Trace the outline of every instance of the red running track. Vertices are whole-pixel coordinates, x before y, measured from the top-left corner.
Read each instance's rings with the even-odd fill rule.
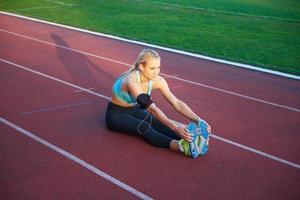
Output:
[[[299,168],[285,164],[213,138],[211,144],[209,154],[205,157],[194,160],[170,151],[152,147],[139,138],[111,132],[106,129],[104,123],[104,115],[107,99],[80,91],[75,88],[18,67],[23,66],[84,88],[93,88],[93,92],[109,97],[114,78],[121,72],[128,68],[127,64],[133,63],[139,51],[145,47],[76,31],[0,14],[0,31],[1,117],[70,153],[141,192],[155,199],[298,199],[300,195],[300,177]],[[189,105],[212,125],[214,134],[291,162],[299,166],[300,160],[299,150],[300,114],[300,85],[299,81],[244,69],[169,52],[158,50],[162,58],[162,73],[185,79],[194,83],[168,78],[169,85],[175,94]],[[1,199],[131,199],[137,197],[132,194],[89,171],[83,167],[2,123],[1,124],[0,140],[1,156],[0,179]],[[186,123],[187,121],[175,113],[159,94],[154,93],[155,102],[173,119]],[[247,97],[236,96],[227,92],[233,92]],[[220,91],[207,86],[224,90]]]

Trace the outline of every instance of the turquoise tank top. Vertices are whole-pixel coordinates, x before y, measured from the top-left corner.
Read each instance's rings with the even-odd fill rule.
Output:
[[[121,75],[116,81],[113,87],[113,91],[116,96],[116,97],[125,102],[133,106],[137,104],[137,102],[135,98],[130,94],[124,91],[122,88],[123,78],[124,80],[125,75]],[[149,80],[148,89],[148,95],[151,95],[152,85],[153,87],[153,81],[151,80]],[[136,70],[136,77],[139,83],[140,83],[140,74],[138,70]]]

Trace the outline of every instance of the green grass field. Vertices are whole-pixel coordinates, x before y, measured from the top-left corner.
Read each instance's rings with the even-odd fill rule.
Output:
[[[209,56],[257,66],[294,74],[300,75],[300,1],[296,0],[173,0],[149,0],[145,1],[139,0],[76,0],[1,0],[0,10],[60,23],[91,30],[155,44]]]

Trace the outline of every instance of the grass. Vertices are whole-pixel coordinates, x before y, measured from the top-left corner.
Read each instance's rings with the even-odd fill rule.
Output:
[[[67,1],[33,0],[1,0],[0,9],[2,10],[82,28],[160,45],[219,58],[248,64],[293,74],[300,75],[300,2],[289,0],[284,1],[276,0],[271,1],[263,0],[185,0],[159,0],[155,1],[129,0],[71,0]],[[62,5],[58,2],[66,2],[68,5]]]

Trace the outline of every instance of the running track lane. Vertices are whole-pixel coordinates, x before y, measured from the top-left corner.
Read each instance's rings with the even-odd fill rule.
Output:
[[[295,162],[299,162],[297,132],[299,132],[299,114],[295,112],[270,105],[241,98],[225,93],[219,94],[220,92],[188,83],[170,79],[171,88],[176,88],[175,92],[179,97],[187,102],[199,113],[212,123],[215,132],[224,137],[264,151],[270,153],[276,152],[275,155],[291,160]],[[7,52],[4,57],[14,60],[21,59],[14,57],[23,53],[22,63],[27,64],[34,62],[35,68],[43,67],[44,72],[60,77],[65,80],[61,75],[65,68],[53,68],[58,64],[53,62],[49,63],[48,59],[53,60],[54,56],[58,56],[75,83],[88,88],[94,87],[98,87],[100,92],[109,97],[113,78],[125,69],[124,66],[116,67],[116,63],[109,61],[78,53],[56,46],[46,45],[40,42],[30,40],[26,38],[4,33],[4,37],[18,39],[11,46],[20,46],[19,51],[12,52],[9,48],[3,53]],[[203,72],[215,69],[214,74],[223,74],[224,79],[233,80],[232,73],[241,82],[232,84],[233,89],[237,86],[249,89],[249,97],[253,93],[255,98],[259,94],[268,94],[270,95],[261,99],[266,100],[274,97],[273,102],[297,108],[299,107],[299,81],[293,81],[246,70],[242,70],[243,76],[240,71],[234,73],[234,69],[227,66],[210,66],[204,71],[200,64],[205,61],[197,59],[200,71],[191,73],[205,79],[208,74]],[[109,57],[116,60],[115,56],[125,44],[120,42],[115,42],[111,40],[112,45],[108,46],[107,40],[105,39],[59,28],[50,26],[50,30],[43,27],[37,27],[43,32],[39,33],[32,25],[30,29],[39,34],[30,38],[39,38],[43,41],[47,41],[47,39],[39,37],[49,37],[47,42],[72,49],[76,49],[75,45],[94,44],[93,48],[100,47],[99,52],[106,53],[103,48],[108,49],[108,52],[112,52],[109,47],[117,49],[116,53]],[[175,74],[185,74],[187,70],[181,69],[182,64],[176,65],[173,63],[170,68],[167,64],[166,69],[172,68],[164,74],[172,74],[176,70],[179,72]],[[187,63],[189,57],[181,56],[172,59],[168,53],[165,60],[182,60]],[[33,58],[31,53],[21,48],[29,48],[38,49],[39,54]],[[174,115],[172,109],[166,105],[162,105],[166,112],[171,115]],[[57,55],[48,53],[49,49],[43,50],[47,46],[57,50]],[[249,80],[245,85],[241,80],[255,75],[259,78]],[[18,27],[18,30],[23,28],[27,31],[28,23],[25,19],[25,26]],[[93,41],[85,43],[82,37],[88,37]],[[101,73],[107,74],[102,79],[98,78]],[[284,151],[277,146],[285,146],[289,144]],[[192,62],[190,65],[192,70],[196,64]],[[175,119],[182,121],[183,119],[175,115]],[[250,92],[255,85],[256,92]],[[283,138],[282,135],[283,131],[288,136]],[[158,97],[157,103],[164,102]],[[193,87],[187,91],[186,86]],[[190,96],[198,96],[190,100]],[[236,126],[232,129],[231,123]],[[70,58],[78,57],[76,60]],[[226,84],[221,81],[222,86]],[[91,53],[91,50],[84,50]],[[276,86],[275,89],[269,86]],[[224,69],[228,69],[228,74]],[[126,48],[125,53],[129,52]],[[218,72],[221,68],[222,72]],[[102,85],[100,89],[98,85]],[[258,142],[256,138],[260,138]],[[163,55],[167,53],[162,52]]]
[[[19,132],[1,123],[0,128],[1,132],[0,134],[1,142],[0,146],[1,152],[1,166],[0,170],[1,174],[1,180],[0,184],[1,188],[0,198],[3,199],[135,199],[136,197],[124,190],[116,186],[104,179],[97,176],[86,169],[62,156],[56,152],[50,150],[28,137],[23,135]]]
[[[57,68],[51,70],[49,69],[46,68],[48,67],[43,68],[46,70],[49,70],[49,71],[46,72],[56,73],[54,71],[58,69],[58,68],[61,69],[61,67],[57,67]],[[74,55],[71,54],[71,56],[70,54],[65,52],[65,56],[69,56],[72,58]],[[177,84],[173,86],[175,87],[180,87],[178,88],[183,87],[187,87],[183,85],[184,86],[180,85],[178,86],[178,84]],[[40,57],[39,53],[38,56],[42,61],[43,59],[43,57]],[[38,65],[38,62],[36,66],[36,67],[40,67],[43,65]],[[28,56],[30,57],[26,57],[29,59],[29,62],[31,58],[32,60],[32,57]],[[43,53],[47,53],[48,51],[49,50],[44,50],[45,52]],[[80,75],[77,76],[80,78]],[[14,55],[18,55],[17,53]],[[68,63],[64,63],[65,65]],[[27,47],[29,46],[24,45]],[[8,47],[10,46],[8,45],[7,45]],[[60,59],[62,58],[60,57],[59,57]],[[107,66],[107,65],[108,64],[104,65]],[[92,75],[94,72],[93,70],[93,72]],[[18,40],[17,42],[19,42]],[[35,46],[34,44],[33,46]],[[61,53],[63,53],[62,51]],[[62,78],[64,78],[63,76]]]
[[[299,178],[299,170],[256,155],[216,140],[212,140],[210,153],[207,157],[194,160],[186,158],[180,154],[152,147],[139,138],[107,131],[104,125],[104,117],[103,113],[107,100],[84,93],[78,93],[72,88],[51,80],[36,76],[29,72],[7,66],[4,67],[3,74],[14,74],[14,79],[2,80],[1,85],[14,86],[10,89],[3,90],[4,94],[2,99],[11,99],[10,105],[14,104],[18,107],[11,107],[6,110],[9,120],[51,143],[73,154],[114,177],[156,199],[200,199],[204,198],[213,199],[227,198],[231,199],[280,198],[292,199],[298,195],[296,180]],[[90,183],[85,187],[80,187],[79,183],[86,181],[85,173],[76,180],[71,176],[81,169],[67,165],[72,163],[66,159],[66,163],[51,157],[47,160],[49,152],[41,145],[32,146],[34,142],[16,132],[6,131],[7,127],[1,126],[1,132],[5,133],[2,141],[4,160],[3,171],[7,178],[5,183],[9,189],[3,194],[13,198],[24,194],[31,197],[43,198],[50,194],[56,193],[63,198],[73,197],[78,199],[87,192],[96,196],[106,198],[94,187],[88,188],[89,184],[96,184],[100,188],[105,188],[102,182]],[[87,100],[95,102],[75,107],[59,109],[23,115],[24,111],[36,110],[79,102],[87,102]],[[35,190],[23,186],[28,180],[33,187],[41,182],[48,182],[48,190],[43,189],[43,184]],[[76,182],[63,190],[58,188],[57,181],[66,173],[62,186],[70,182]],[[45,165],[49,162],[49,174],[40,174]],[[123,199],[128,197],[121,192],[116,191],[115,198]],[[15,144],[14,148],[21,149],[13,151],[4,144]],[[17,99],[23,99],[26,104],[17,104]],[[26,158],[24,163],[24,156],[20,157],[19,151],[24,152]],[[27,99],[38,99],[38,101],[30,103]],[[37,168],[41,170],[31,172]],[[67,167],[58,167],[65,164]],[[91,179],[96,182],[96,177]],[[10,177],[18,177],[16,180]],[[88,195],[87,198],[94,199]],[[32,151],[36,152],[31,156]]]

